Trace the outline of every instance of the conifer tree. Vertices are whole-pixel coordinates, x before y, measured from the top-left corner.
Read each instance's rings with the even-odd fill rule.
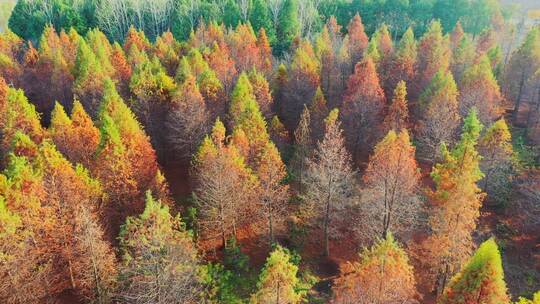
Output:
[[[181,158],[190,158],[196,150],[202,139],[207,132],[208,127],[209,117],[204,100],[195,81],[195,78],[189,74],[184,83],[179,85],[172,98],[172,108],[167,117],[166,125],[168,129],[167,134],[168,142],[175,153],[179,154]]]
[[[285,0],[282,8],[279,15],[279,20],[277,25],[276,23],[276,30],[277,42],[275,46],[275,54],[279,56],[288,50],[293,40],[296,36],[300,34],[300,27],[297,12],[297,0]]]
[[[287,148],[290,143],[291,139],[289,133],[283,124],[282,124],[277,115],[275,115],[270,122],[268,130],[271,138],[272,142],[275,143],[279,151],[284,155],[288,155],[287,152],[289,152]]]
[[[531,86],[532,82],[529,81],[540,67],[540,30],[538,27],[534,27],[529,31],[522,44],[512,55],[505,69],[504,81],[505,85],[504,93],[507,98],[514,101],[514,109],[512,115],[513,124],[517,122],[519,112],[520,112],[523,100]]]
[[[270,120],[273,114],[273,99],[271,93],[270,85],[266,79],[264,75],[256,70],[251,70],[248,74],[249,80],[252,87],[253,94],[261,112],[267,121],[271,121]]]
[[[406,32],[403,35],[392,58],[387,71],[386,70],[387,75],[385,83],[385,92],[389,95],[391,91],[395,88],[400,81],[404,81],[407,83],[411,83],[414,79],[417,66],[417,45],[412,28],[408,28]]]
[[[122,254],[123,266],[121,270],[120,281],[121,285],[119,294],[121,298],[128,302],[139,303],[197,303],[200,290],[200,284],[198,280],[198,259],[196,250],[189,235],[184,229],[179,217],[171,215],[168,207],[152,197],[150,190],[146,194],[145,211],[137,217],[128,217],[121,230],[120,237],[120,246]]]
[[[388,234],[385,239],[380,239],[369,249],[365,249],[360,255],[360,262],[350,263],[346,264],[342,272],[343,273],[336,281],[333,288],[334,296],[333,303],[339,304],[352,303],[366,304],[371,303],[414,303],[416,295],[414,273],[405,251],[401,247],[394,239],[392,234]]]
[[[277,245],[268,258],[264,267],[262,270],[257,283],[257,292],[251,296],[250,303],[255,304],[271,303],[282,304],[292,304],[301,303],[303,299],[303,295],[297,291],[299,283],[299,279],[297,278],[298,266],[293,264],[291,260],[291,256],[287,249],[282,248],[281,246]]]
[[[312,158],[308,160],[307,165],[308,168],[303,182],[306,187],[306,194],[310,202],[313,206],[313,210],[316,216],[322,224],[323,232],[324,254],[330,256],[330,245],[329,243],[332,225],[335,213],[347,205],[347,200],[350,196],[353,190],[354,178],[354,172],[351,167],[351,158],[344,145],[344,140],[338,119],[338,109],[333,109],[325,121],[326,125],[326,131],[323,140],[317,144],[317,148]]]
[[[431,280],[435,281],[434,286],[439,294],[444,290],[450,277],[458,271],[470,254],[473,246],[472,233],[476,227],[476,222],[478,218],[483,196],[477,183],[483,176],[479,167],[480,157],[476,150],[477,143],[482,127],[474,108],[465,119],[459,143],[450,151],[443,144],[442,149],[443,161],[434,166],[431,175],[435,183],[435,190],[428,193],[432,204],[431,213],[429,218],[432,234],[424,243],[424,248],[427,255],[424,261],[431,270]]]
[[[373,220],[366,226],[377,227],[372,229],[378,232],[385,238],[390,231],[401,233],[414,225],[418,218],[419,204],[414,195],[419,182],[420,175],[415,158],[415,149],[412,145],[407,130],[397,133],[392,130],[376,146],[373,154],[369,160],[368,166],[364,175],[364,179],[370,191],[365,196],[369,197],[365,207],[369,214],[368,218]]]
[[[326,100],[322,91],[320,87],[318,87],[316,92],[309,108],[310,118],[310,124],[311,136],[314,142],[316,142],[323,139],[325,127],[324,123],[324,119],[328,116],[329,112]]]
[[[98,59],[88,44],[81,38],[79,42],[79,46],[75,63],[75,68],[74,73],[75,81],[73,87],[74,97],[81,101],[85,109],[90,115],[90,116],[95,118],[97,114],[99,104],[101,100],[103,87],[106,76],[106,74]]]
[[[420,39],[418,46],[418,68],[416,86],[411,93],[414,99],[429,85],[433,77],[440,71],[444,73],[448,70],[450,61],[451,53],[448,38],[447,36],[443,36],[441,24],[439,21],[432,21],[428,29]]]
[[[201,94],[205,102],[207,108],[212,119],[213,120],[218,117],[224,117],[226,110],[226,98],[223,84],[219,79],[215,71],[211,69],[208,69],[199,76],[197,83]]]
[[[477,63],[468,68],[464,73],[460,83],[460,93],[459,97],[460,113],[464,117],[473,106],[478,110],[480,120],[485,124],[489,124],[502,114],[502,97],[498,83],[493,74],[488,56],[484,55],[479,58]]]
[[[504,191],[507,191],[510,186],[510,176],[512,171],[514,150],[513,152],[511,133],[503,117],[490,126],[480,139],[479,144],[479,151],[482,156],[482,160],[480,164],[482,171],[485,175],[482,184],[482,188],[491,198],[497,201],[502,200],[506,198]]]
[[[148,136],[140,125],[132,111],[124,102],[116,90],[114,83],[109,78],[104,82],[103,99],[100,108],[100,117],[109,116],[118,130],[120,142],[126,147],[125,152],[127,159],[130,163],[129,165],[132,169],[137,183],[137,187],[141,196],[147,189],[151,189],[161,198],[164,194],[156,192],[163,187],[156,179],[159,171],[158,167],[156,154],[151,144]]]
[[[233,81],[237,74],[237,70],[235,66],[235,61],[231,57],[230,52],[228,48],[225,44],[221,45],[216,42],[214,42],[211,48],[210,52],[208,56],[208,63],[211,69],[216,72],[218,79],[222,82],[225,93],[229,93],[233,86]]]
[[[8,88],[5,97],[0,114],[1,118],[0,126],[2,127],[1,132],[2,135],[0,149],[4,158],[7,156],[15,134],[19,131],[29,136],[32,141],[38,144],[44,139],[46,132],[41,126],[39,114],[36,110],[33,104],[31,104],[25,96],[23,90],[17,90],[12,88]]]
[[[222,122],[217,119],[210,135],[204,138],[194,159],[194,170],[196,183],[195,192],[200,226],[202,234],[209,238],[221,237],[224,247],[228,238],[236,236],[236,228],[249,221],[248,215],[252,212],[251,205],[253,194],[257,181],[248,169],[242,157],[235,146],[230,144],[226,145],[225,138],[225,128]]]
[[[364,27],[360,16],[357,12],[351,20],[347,28],[348,32],[348,40],[350,59],[353,65],[353,66],[361,60],[363,54],[367,47],[368,43],[368,38],[365,32]]]
[[[288,198],[288,185],[283,184],[283,180],[287,174],[285,166],[282,161],[279,153],[275,145],[270,140],[261,152],[257,163],[256,174],[259,180],[260,186],[259,198],[261,206],[261,213],[267,221],[269,241],[274,243],[276,226],[282,222],[286,210]]]
[[[458,92],[456,84],[450,72],[443,72],[441,69],[434,77],[429,85],[422,94],[419,101],[422,112],[423,113],[418,132],[418,137],[420,154],[425,158],[432,160],[437,158],[437,153],[441,143],[452,144],[454,140],[455,131],[458,126],[460,118],[458,111]]]
[[[501,258],[498,247],[494,239],[489,239],[480,245],[480,246],[461,271],[455,276],[454,276],[438,302],[439,304],[454,303],[469,303],[473,302],[490,304],[501,303],[508,303],[510,299],[507,293],[506,284],[504,280],[504,273]]]
[[[294,149],[294,155],[293,164],[297,172],[296,174],[298,179],[300,190],[299,188],[301,194],[303,191],[303,180],[306,170],[306,163],[308,158],[309,158],[313,143],[311,135],[311,131],[310,127],[311,123],[310,112],[307,107],[304,107],[298,126],[294,133],[294,138],[295,142]]]
[[[380,123],[381,117],[385,104],[385,96],[380,84],[378,75],[373,61],[370,56],[366,56],[361,62],[356,65],[354,74],[349,78],[342,108],[345,116],[344,124],[347,137],[348,145],[356,159],[361,155],[367,153],[378,138],[381,126]]]
[[[316,91],[316,89],[320,84],[320,66],[312,47],[309,41],[302,41],[295,51],[290,68],[287,73],[285,86],[281,89],[283,95],[279,96],[281,99],[279,104],[280,110],[279,114],[286,127],[290,130],[294,130],[298,123],[304,104],[308,104],[312,99]],[[283,69],[277,77],[284,77]]]
[[[250,82],[247,75],[244,72],[240,77],[234,90],[231,97],[230,110],[230,115],[232,119],[233,130],[240,129],[244,132],[249,144],[249,150],[247,155],[244,155],[248,164],[253,165],[257,156],[269,140],[269,136],[266,127],[266,123],[257,103],[255,94],[253,92],[253,87]]]
[[[400,81],[395,88],[393,97],[392,102],[389,107],[385,118],[383,123],[386,130],[394,130],[398,132],[404,129],[408,129],[409,121],[408,101],[406,100],[407,90],[406,84],[404,81]]]
[[[82,105],[79,101],[75,100],[73,106],[70,119],[66,114],[61,104],[57,104],[54,109],[51,116],[51,123],[49,131],[53,141],[60,152],[69,160],[74,164],[79,163],[90,169],[94,166],[93,160],[94,154],[99,146],[100,136],[99,129],[95,127],[91,119],[84,109]]]
[[[474,61],[477,56],[474,46],[473,42],[469,36],[465,34],[461,39],[453,51],[451,64],[450,67],[453,74],[456,80],[461,81],[461,80],[466,69],[470,67],[474,62]]]

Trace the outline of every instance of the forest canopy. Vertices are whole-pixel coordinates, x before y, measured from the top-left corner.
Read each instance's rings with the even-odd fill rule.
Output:
[[[345,303],[386,304],[537,303],[540,299],[538,239],[540,227],[540,24],[496,0],[20,0],[15,3],[6,29],[0,31],[0,302],[10,304],[43,303],[134,303],[139,304],[200,303]]]

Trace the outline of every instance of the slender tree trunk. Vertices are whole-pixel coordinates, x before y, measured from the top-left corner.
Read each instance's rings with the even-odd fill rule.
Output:
[[[330,218],[330,207],[331,197],[330,190],[327,197],[326,205],[326,209],[324,221],[324,239],[325,255],[327,258],[330,254],[328,253],[330,252],[329,247],[329,236],[328,229]]]

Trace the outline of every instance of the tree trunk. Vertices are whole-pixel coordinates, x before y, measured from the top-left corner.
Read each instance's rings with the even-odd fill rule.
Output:
[[[520,104],[521,106],[521,101],[523,90],[525,78],[525,73],[523,70],[521,77],[518,94],[515,102],[516,102],[512,116],[512,118],[514,125],[516,125],[519,114]]]
[[[326,205],[326,209],[324,221],[324,238],[325,256],[328,257],[329,255],[329,236],[328,229],[330,218],[330,202],[331,196],[329,192],[327,199]]]

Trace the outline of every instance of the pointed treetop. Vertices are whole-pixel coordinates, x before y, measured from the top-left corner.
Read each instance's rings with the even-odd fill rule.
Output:
[[[489,304],[508,303],[510,299],[508,295],[503,273],[502,261],[498,247],[494,239],[492,238],[479,245],[480,246],[462,270],[451,281],[438,302],[440,304],[447,304],[484,303]]]

